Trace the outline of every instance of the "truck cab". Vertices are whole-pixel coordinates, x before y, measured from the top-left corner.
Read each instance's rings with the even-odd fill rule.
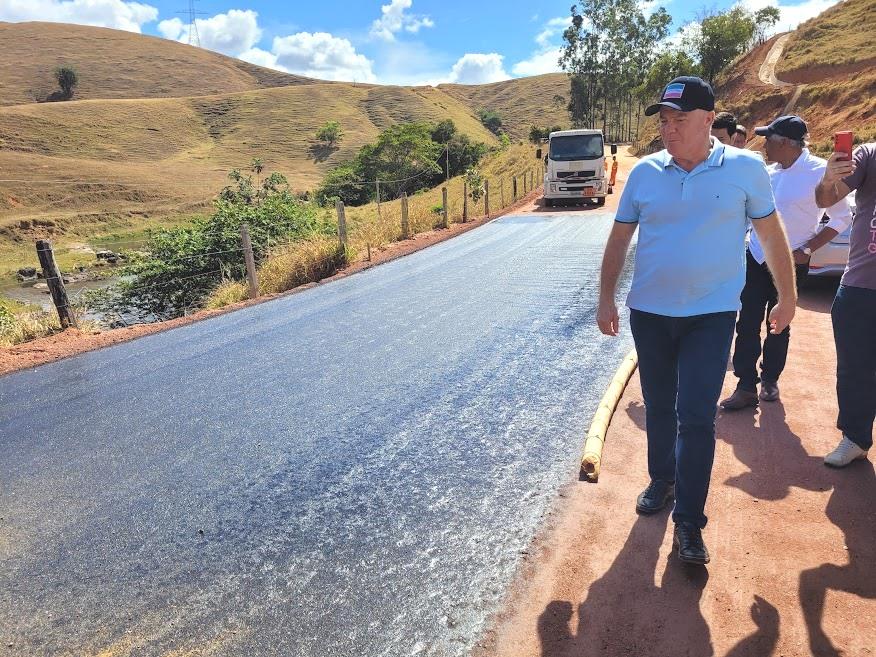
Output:
[[[601,129],[581,129],[551,132],[548,141],[548,153],[545,157],[544,198],[546,206],[551,207],[562,201],[575,201],[590,200],[597,205],[604,205],[606,196],[610,191],[606,172],[604,140]],[[613,155],[617,151],[617,145],[611,145]]]

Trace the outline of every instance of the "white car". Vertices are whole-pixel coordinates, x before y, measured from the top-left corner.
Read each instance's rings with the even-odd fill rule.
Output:
[[[848,228],[812,254],[809,266],[809,276],[824,277],[840,277],[844,272],[848,261],[851,224]],[[855,200],[855,193],[851,192],[847,198],[854,216],[856,207]],[[826,214],[822,222],[826,224],[828,220]]]

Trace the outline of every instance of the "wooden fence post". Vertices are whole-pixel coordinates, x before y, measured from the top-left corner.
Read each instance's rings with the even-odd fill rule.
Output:
[[[504,187],[504,179],[500,178],[500,208],[503,209],[505,208]]]
[[[344,256],[346,259],[346,253],[348,242],[347,229],[345,215],[345,210],[343,202],[340,199],[336,201],[336,209],[338,220],[338,229],[339,243],[344,251]]]
[[[512,202],[516,201],[517,199],[517,178],[516,176],[512,176]]]
[[[79,326],[70,305],[62,277],[56,263],[50,240],[37,240],[36,245],[37,255],[47,284],[57,311],[62,329]]]
[[[447,186],[442,187],[442,228],[448,228],[449,224],[448,219],[448,197]]]
[[[248,284],[249,290],[249,298],[252,299],[259,297],[259,288],[258,275],[256,270],[249,229],[247,224],[242,224],[240,231]]]
[[[468,188],[467,183],[465,180],[463,183],[463,207],[462,222],[466,223],[468,219]]]
[[[534,175],[535,173],[533,169],[530,169],[529,173],[530,179],[530,185],[529,187],[531,192],[535,187],[535,180]]]
[[[379,221],[382,221],[382,217],[380,203],[380,184],[379,180],[376,181],[376,189],[377,209],[378,217]]]
[[[485,214],[489,219],[490,213],[489,185],[489,180],[486,178],[484,185],[484,198]]]
[[[402,239],[408,239],[410,236],[409,215],[408,196],[404,191],[401,198],[401,223]]]

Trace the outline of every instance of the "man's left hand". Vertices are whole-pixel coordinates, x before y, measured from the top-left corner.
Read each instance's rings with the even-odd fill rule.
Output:
[[[808,264],[811,259],[811,255],[808,255],[800,249],[796,249],[792,252],[795,264],[800,265]]]
[[[769,315],[770,329],[770,333],[775,334],[780,334],[783,330],[789,326],[794,317],[796,309],[796,304],[787,302],[783,300],[779,300],[777,304],[772,310]]]

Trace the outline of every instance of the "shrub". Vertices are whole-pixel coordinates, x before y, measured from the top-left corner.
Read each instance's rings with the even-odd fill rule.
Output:
[[[180,316],[201,306],[210,292],[226,281],[243,281],[246,273],[240,239],[241,225],[248,224],[255,258],[260,261],[276,243],[308,239],[322,235],[335,235],[336,227],[330,213],[311,202],[299,200],[290,192],[285,177],[273,172],[256,188],[251,177],[235,170],[228,174],[234,184],[223,189],[215,202],[215,212],[209,219],[196,221],[192,226],[170,229],[160,229],[149,234],[148,255],[132,261],[121,270],[125,280],[116,286],[91,293],[88,300],[98,309],[142,321]]]
[[[60,67],[55,70],[55,78],[61,90],[63,97],[68,99],[72,98],[75,88],[79,82],[77,73],[72,67]]]
[[[318,140],[332,146],[339,142],[343,135],[340,125],[337,121],[328,121],[317,130],[316,137]]]

